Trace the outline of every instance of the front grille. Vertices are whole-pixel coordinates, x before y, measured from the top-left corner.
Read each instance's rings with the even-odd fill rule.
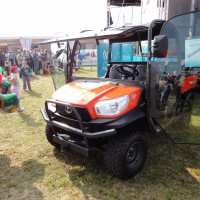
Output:
[[[74,113],[73,112],[71,113],[67,113],[65,108],[67,107],[64,105],[62,105],[58,104],[60,105],[56,105],[57,111],[59,114],[67,117],[73,119],[77,119]]]
[[[88,122],[92,120],[92,119],[87,109],[82,107],[76,107],[76,109],[83,121]]]
[[[61,123],[66,124],[71,127],[79,129],[81,129],[80,125],[79,124],[78,120],[74,120],[69,118],[63,117],[60,115],[61,116],[56,115],[56,121],[60,122]]]
[[[61,115],[66,117],[70,119],[78,120],[74,112],[72,111],[71,113],[67,113],[66,110],[66,105],[58,104],[56,105],[57,111],[60,115]],[[88,112],[86,108],[80,107],[75,107],[76,110],[80,116],[83,122],[88,122],[92,120],[89,113]]]

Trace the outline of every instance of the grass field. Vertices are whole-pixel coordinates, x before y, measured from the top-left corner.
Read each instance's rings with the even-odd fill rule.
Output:
[[[33,76],[31,81],[33,92],[22,92],[22,104],[26,111],[19,113],[0,113],[0,199],[5,200],[68,200],[134,200],[151,200],[156,199],[161,200],[165,199],[170,200],[200,200],[200,146],[180,145],[175,145],[163,135],[157,137],[153,136],[149,137],[149,154],[145,166],[140,174],[127,181],[122,181],[109,175],[105,169],[103,163],[102,152],[96,152],[92,153],[91,157],[87,158],[69,150],[60,152],[53,148],[47,141],[45,137],[45,124],[40,113],[40,108],[44,106],[45,99],[51,97],[53,90],[53,83],[50,75]]]

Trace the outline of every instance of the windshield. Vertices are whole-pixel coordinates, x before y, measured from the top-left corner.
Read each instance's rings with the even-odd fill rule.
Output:
[[[167,57],[160,59],[156,59],[159,70],[159,79],[157,82],[156,90],[157,106],[160,110],[160,117],[159,122],[170,135],[177,141],[190,141],[200,142],[200,135],[195,134],[200,132],[199,116],[200,110],[199,111],[200,97],[199,89],[200,87],[200,25],[200,12],[194,12],[175,17],[169,20],[165,25],[161,32],[161,35],[166,35],[168,39],[168,50]]]

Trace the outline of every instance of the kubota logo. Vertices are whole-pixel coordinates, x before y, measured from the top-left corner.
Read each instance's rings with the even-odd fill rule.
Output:
[[[65,110],[67,114],[71,114],[72,113],[72,109],[68,106],[65,106]]]

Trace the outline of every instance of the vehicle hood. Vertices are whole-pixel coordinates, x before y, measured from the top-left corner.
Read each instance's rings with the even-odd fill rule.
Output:
[[[53,99],[57,101],[68,103],[78,106],[83,106],[90,105],[97,102],[98,101],[102,100],[106,100],[116,98],[125,95],[129,95],[131,98],[131,95],[140,94],[140,90],[142,90],[138,87],[134,87],[119,85],[115,83],[108,81],[97,82],[79,81],[75,81],[70,83],[63,86],[59,89],[53,94]]]

